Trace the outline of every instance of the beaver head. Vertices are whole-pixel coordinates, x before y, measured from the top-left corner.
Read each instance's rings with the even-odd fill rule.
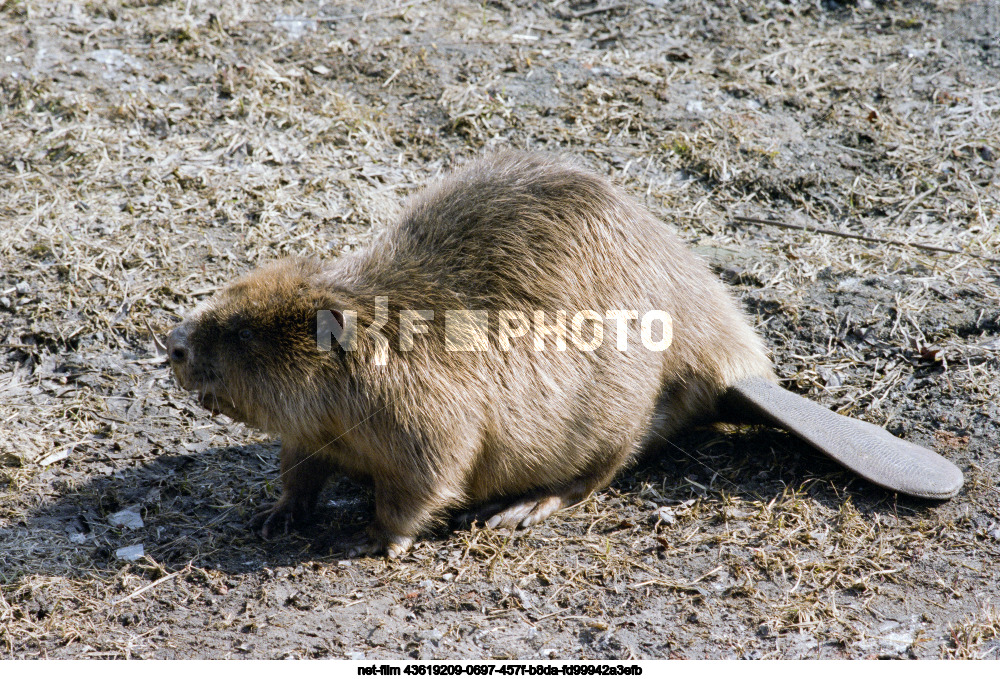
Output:
[[[193,311],[167,338],[167,356],[179,384],[198,395],[201,404],[214,413],[221,413],[270,433],[288,434],[309,429],[304,419],[323,411],[330,384],[345,379],[342,355],[336,351],[324,351],[317,342],[317,311],[338,307],[336,295],[316,286],[313,281],[322,268],[317,261],[305,259],[286,259],[261,268],[236,281]]]

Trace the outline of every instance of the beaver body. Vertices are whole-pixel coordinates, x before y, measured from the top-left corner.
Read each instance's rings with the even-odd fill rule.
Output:
[[[285,259],[250,273],[195,310],[168,338],[168,355],[181,386],[198,392],[205,406],[281,437],[282,497],[259,518],[265,536],[308,516],[327,477],[338,469],[374,484],[376,512],[369,539],[358,551],[402,553],[422,529],[448,509],[497,502],[490,526],[528,526],[604,485],[653,440],[664,439],[693,420],[718,418],[719,403],[732,403],[735,385],[774,385],[775,376],[763,345],[720,283],[670,229],[604,179],[548,157],[506,151],[477,160],[411,200],[401,219],[365,248],[327,263],[306,259]],[[339,340],[324,347],[324,310]],[[654,332],[642,322],[651,312],[659,321]]]

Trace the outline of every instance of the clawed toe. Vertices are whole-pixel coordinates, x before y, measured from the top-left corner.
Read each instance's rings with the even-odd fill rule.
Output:
[[[563,496],[558,495],[552,495],[539,498],[534,498],[511,504],[504,509],[492,515],[484,524],[490,528],[526,528],[541,522],[565,505]]]
[[[287,535],[297,523],[306,517],[299,517],[294,509],[287,504],[279,502],[271,505],[257,513],[251,518],[250,525],[251,529],[259,533],[263,539],[268,540],[279,535]]]
[[[377,556],[384,555],[391,559],[396,559],[405,554],[413,544],[413,538],[406,536],[394,535],[377,538],[367,534],[347,547],[347,554],[349,558],[356,558],[366,556]]]

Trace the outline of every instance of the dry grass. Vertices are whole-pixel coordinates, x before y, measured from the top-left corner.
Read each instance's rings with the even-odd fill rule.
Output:
[[[995,641],[1000,635],[1000,615],[994,606],[984,606],[978,613],[955,625],[950,630],[951,641],[942,650],[942,655],[950,658],[973,659],[996,659],[1000,650],[1000,646]],[[989,647],[984,648],[988,643]]]
[[[837,5],[684,2],[666,9],[648,3],[502,2],[491,3],[139,2],[76,3],[0,2],[0,420],[0,652],[6,657],[411,657],[996,657],[1000,475],[997,463],[1000,322],[996,267],[981,259],[732,222],[731,216],[759,217],[994,256],[1000,249],[1000,63],[996,3]],[[735,286],[772,347],[784,378],[834,408],[887,426],[956,460],[968,474],[964,494],[941,506],[903,501],[864,484],[772,431],[700,431],[678,440],[603,492],[537,529],[511,534],[461,528],[431,536],[401,561],[347,560],[325,546],[325,527],[337,535],[361,528],[369,512],[367,491],[342,480],[331,487],[320,526],[266,545],[242,528],[258,502],[276,493],[273,444],[249,429],[210,418],[174,385],[152,354],[147,324],[162,331],[207,294],[261,261],[292,253],[333,257],[361,244],[394,216],[404,195],[481,148],[505,144],[565,151],[621,182],[679,231]],[[107,517],[133,506],[145,520],[141,529],[115,528]],[[131,564],[114,557],[117,548],[142,542],[147,556]]]

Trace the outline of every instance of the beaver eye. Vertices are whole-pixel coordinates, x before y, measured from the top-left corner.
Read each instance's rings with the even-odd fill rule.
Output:
[[[249,328],[244,328],[239,331],[239,336],[240,340],[245,341],[250,341],[253,337],[253,333]]]

